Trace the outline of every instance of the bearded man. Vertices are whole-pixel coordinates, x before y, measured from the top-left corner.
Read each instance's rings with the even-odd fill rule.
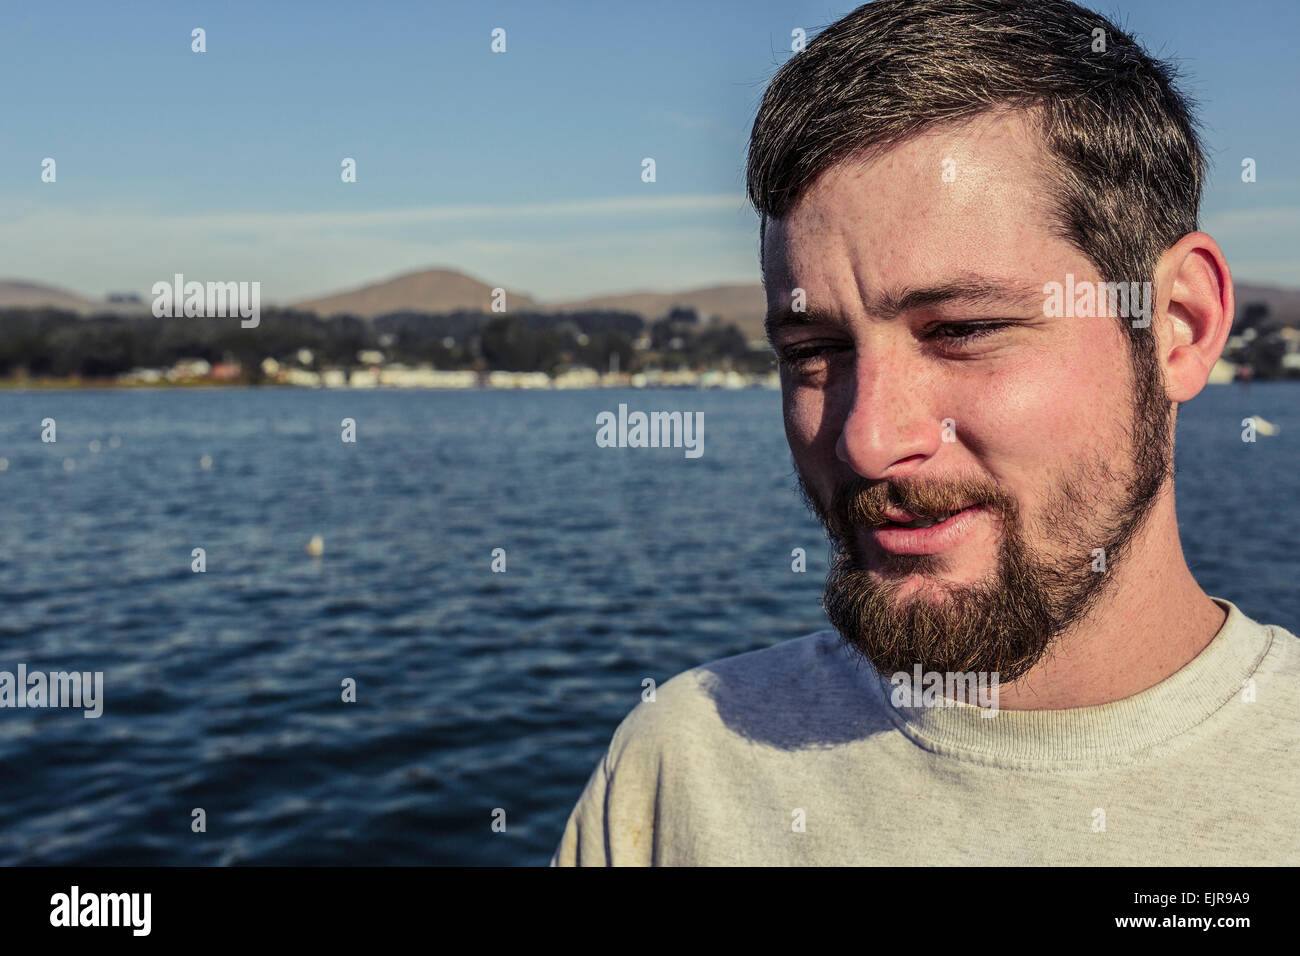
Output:
[[[1262,625],[1200,588],[1182,556],[1172,470],[1176,410],[1204,387],[1232,326],[1233,286],[1224,253],[1196,222],[1206,165],[1193,118],[1168,68],[1107,20],[1064,0],[877,0],[834,23],[778,71],[761,104],[750,140],[747,189],[762,218],[761,256],[771,345],[779,362],[786,433],[804,498],[826,527],[833,557],[825,594],[831,630],[698,667],[676,677],[624,719],[572,813],[552,864],[1300,864],[1300,643],[1285,629]]]

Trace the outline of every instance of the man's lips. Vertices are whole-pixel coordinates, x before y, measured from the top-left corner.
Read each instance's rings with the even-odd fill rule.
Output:
[[[918,520],[921,516],[906,511],[894,509],[887,509],[883,511],[884,518],[892,523],[905,524]]]
[[[940,553],[956,546],[982,517],[986,509],[976,504],[952,514],[941,522],[922,528],[908,528],[901,525],[918,520],[919,516],[900,510],[887,510],[883,515],[892,523],[873,527],[869,531],[871,538],[881,549],[894,554],[919,555]]]

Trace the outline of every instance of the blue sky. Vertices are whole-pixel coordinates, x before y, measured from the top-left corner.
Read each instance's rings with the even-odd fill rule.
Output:
[[[757,280],[757,218],[743,196],[747,136],[766,82],[788,56],[793,27],[815,33],[856,5],[764,0],[617,2],[262,3],[45,3],[8,6],[0,33],[0,83],[7,92],[0,146],[0,277],[44,281],[93,296],[147,288],[177,271],[199,279],[258,279],[267,300],[287,301],[431,266],[452,267],[547,300],[640,288],[666,289]],[[1300,130],[1296,122],[1300,3],[1206,0],[1108,0],[1093,6],[1133,30],[1158,57],[1176,56],[1200,110],[1214,167],[1203,205],[1203,227],[1220,239],[1238,280],[1300,286]],[[1240,162],[1247,155],[1257,161],[1257,182],[1241,183]],[[357,159],[357,183],[340,183],[342,157]],[[507,53],[489,51],[493,27],[507,30]],[[206,29],[207,53],[190,52],[192,28]],[[641,159],[656,158],[657,183],[641,182]],[[41,160],[57,162],[57,183],[41,183]]]

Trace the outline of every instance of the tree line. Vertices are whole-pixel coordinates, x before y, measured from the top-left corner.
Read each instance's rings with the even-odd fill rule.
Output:
[[[676,309],[650,323],[636,313],[612,310],[591,310],[569,313],[395,312],[369,320],[347,315],[326,317],[295,309],[265,308],[258,327],[243,329],[237,318],[163,318],[106,314],[84,317],[70,311],[48,308],[0,309],[0,376],[107,379],[138,369],[165,369],[184,359],[240,363],[245,381],[259,381],[264,358],[307,367],[352,369],[362,365],[361,351],[378,351],[386,361],[454,370],[558,372],[577,367],[634,372],[646,369],[719,368],[758,373],[773,368],[771,353],[752,348],[736,326],[702,319],[693,309]],[[298,361],[303,349],[312,353],[309,362]]]

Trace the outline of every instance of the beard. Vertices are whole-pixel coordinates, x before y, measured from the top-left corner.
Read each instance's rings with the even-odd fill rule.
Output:
[[[1025,520],[1015,498],[991,481],[977,477],[948,480],[871,481],[855,475],[837,487],[829,504],[817,500],[796,463],[800,493],[826,529],[832,548],[823,608],[844,642],[885,676],[920,666],[926,671],[997,674],[999,683],[1010,683],[1030,672],[1070,627],[1084,618],[1106,591],[1113,566],[1125,558],[1172,471],[1171,413],[1152,343],[1134,343],[1133,417],[1126,430],[1130,466],[1117,475],[1099,452],[1053,482],[1032,528],[1036,539],[1054,547],[1031,547]],[[1000,536],[995,569],[987,580],[965,586],[930,578],[928,587],[903,594],[908,575],[929,576],[944,566],[943,555],[900,555],[874,548],[872,554],[863,553],[862,530],[887,524],[886,510],[903,510],[919,517],[933,517],[978,504],[997,520]],[[1105,571],[1095,571],[1097,548],[1103,549]]]

